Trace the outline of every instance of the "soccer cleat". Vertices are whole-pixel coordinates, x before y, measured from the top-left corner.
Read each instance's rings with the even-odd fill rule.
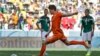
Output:
[[[86,55],[86,56],[90,56],[91,55],[91,51],[88,51]]]
[[[45,54],[44,52],[44,56],[48,56],[48,55],[47,51]]]
[[[36,56],[34,54],[31,56]]]

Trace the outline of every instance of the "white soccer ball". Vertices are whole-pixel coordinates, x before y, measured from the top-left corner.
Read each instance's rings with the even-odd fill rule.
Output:
[[[11,54],[11,56],[17,56],[17,54]]]
[[[48,53],[45,53],[45,56],[48,56]]]

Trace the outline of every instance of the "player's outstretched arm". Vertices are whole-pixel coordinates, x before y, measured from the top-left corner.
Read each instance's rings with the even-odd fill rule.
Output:
[[[78,14],[78,12],[74,12],[74,13],[63,14],[62,17],[66,17],[76,15]]]

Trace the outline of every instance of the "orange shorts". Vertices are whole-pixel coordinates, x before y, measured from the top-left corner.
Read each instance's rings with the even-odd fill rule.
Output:
[[[48,43],[52,43],[58,40],[64,41],[65,39],[66,41],[66,37],[63,35],[57,35],[55,34],[51,37],[47,37],[46,42]]]

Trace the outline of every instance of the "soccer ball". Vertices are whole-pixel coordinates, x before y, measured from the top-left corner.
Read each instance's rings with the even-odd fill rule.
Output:
[[[34,56],[36,55],[31,55]]]
[[[11,56],[17,56],[17,54],[11,54]]]
[[[48,53],[45,53],[44,56],[48,56]]]

